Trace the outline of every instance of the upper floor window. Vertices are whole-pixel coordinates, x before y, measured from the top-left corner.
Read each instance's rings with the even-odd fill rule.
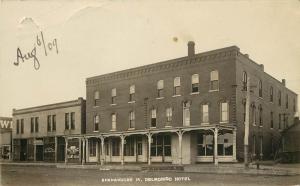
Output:
[[[157,97],[160,98],[164,96],[163,93],[164,85],[164,81],[163,80],[159,80],[157,83]]]
[[[34,117],[32,117],[30,118],[30,122],[31,126],[30,124],[31,128],[30,126],[30,132],[33,133],[34,131]]]
[[[17,121],[16,132],[16,134],[20,134],[19,133],[20,129],[19,131],[20,127],[19,118]]]
[[[99,115],[95,115],[94,118],[94,131],[99,131],[99,122],[100,118],[99,120]]]
[[[99,102],[100,98],[99,91],[95,91],[94,94],[94,106],[99,106]]]
[[[71,129],[75,129],[75,112],[71,112]]]
[[[209,123],[209,108],[208,104],[204,104],[203,106],[202,104],[202,123]]]
[[[223,122],[228,122],[229,119],[228,114],[229,113],[228,104],[227,102],[221,102],[220,107],[220,113],[221,113],[220,117],[220,121]]]
[[[262,82],[263,81],[259,80],[259,97],[263,97],[262,89],[263,87],[262,86]]]
[[[37,117],[35,117],[35,132],[38,132],[39,130],[39,118]]]
[[[112,130],[116,130],[116,115],[114,112],[111,116],[112,126]]]
[[[199,91],[199,75],[197,74],[193,74],[192,77],[192,93],[200,92]]]
[[[273,117],[273,112],[270,112],[270,127],[272,130],[274,126]]]
[[[156,109],[152,109],[151,112],[151,127],[156,127],[156,121],[157,123],[156,116]]]
[[[116,104],[116,97],[117,91],[116,93],[116,88],[113,88],[111,91],[111,104]]]
[[[180,85],[181,87],[180,77],[175,77],[174,80],[174,95],[180,95]]]
[[[263,124],[263,110],[261,104],[259,107],[259,126],[262,126]]]
[[[251,116],[252,114],[252,122],[255,127],[256,125],[256,109],[255,105],[252,105],[251,107],[252,111]]]
[[[166,109],[166,115],[167,121],[167,125],[169,125],[172,120],[172,108],[170,107]]]
[[[271,85],[270,90],[270,102],[273,102],[273,87]]]
[[[51,115],[48,115],[47,118],[47,131],[50,132],[51,130],[51,118],[52,120]]]
[[[135,128],[135,112],[133,111],[132,110],[129,114],[129,128]]]
[[[217,70],[213,71],[211,71],[210,74],[210,90],[219,90],[219,74]]]
[[[294,97],[293,102],[293,111],[296,112],[296,101]]]
[[[247,74],[244,70],[243,73],[242,82],[243,86],[243,90],[247,91]]]
[[[21,134],[25,133],[24,132],[24,119],[21,119]]]
[[[135,85],[131,85],[130,87],[129,94],[129,100],[130,102],[134,101],[135,97]]]
[[[278,117],[278,129],[281,129],[281,120],[282,122],[281,114],[279,114]]]
[[[290,107],[289,106],[288,94],[286,94],[286,101],[285,99],[286,103],[286,108]]]
[[[56,115],[52,115],[52,131],[56,131]]]
[[[279,91],[278,94],[278,105],[281,106],[281,91]]]
[[[186,101],[184,102],[183,103],[183,126],[190,126],[190,105],[191,105],[190,101]]]
[[[65,113],[65,129],[68,130],[69,130],[69,113]]]

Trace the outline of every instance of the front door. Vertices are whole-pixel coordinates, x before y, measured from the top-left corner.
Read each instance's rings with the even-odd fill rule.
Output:
[[[58,142],[57,146],[58,144],[57,153],[57,161],[65,161],[65,142],[64,138],[60,137],[58,137],[57,144]]]
[[[36,161],[43,161],[44,158],[43,153],[43,148],[44,150],[43,145],[36,145]]]
[[[142,162],[143,160],[143,142],[142,138],[143,140],[142,136],[138,136],[136,139],[136,148],[137,162]]]
[[[21,145],[20,152],[20,161],[26,161],[27,159],[27,140],[25,139],[21,139],[20,144]]]

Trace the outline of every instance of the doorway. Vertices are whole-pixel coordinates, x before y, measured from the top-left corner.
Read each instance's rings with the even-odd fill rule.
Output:
[[[44,149],[43,145],[36,145],[36,161],[43,161],[44,157],[43,154],[43,149]]]
[[[27,159],[27,139],[21,139],[20,142],[21,147],[20,150],[20,161],[26,161]]]

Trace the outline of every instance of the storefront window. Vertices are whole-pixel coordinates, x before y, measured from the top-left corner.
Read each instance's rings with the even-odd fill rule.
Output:
[[[95,140],[91,139],[90,141],[89,139],[89,153],[90,157],[95,157],[96,155],[96,146],[97,142]]]
[[[127,156],[134,156],[134,138],[130,137],[127,137],[126,140],[126,144],[124,146],[124,155]]]
[[[151,145],[151,156],[163,156],[161,155],[167,156],[171,156],[171,136],[167,135],[155,135],[151,138],[153,138],[153,143]]]
[[[120,140],[116,138],[117,139],[112,139],[112,156],[119,156],[120,154]]]

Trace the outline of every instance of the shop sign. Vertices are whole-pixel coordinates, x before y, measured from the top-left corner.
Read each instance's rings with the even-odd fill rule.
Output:
[[[34,145],[44,145],[43,140],[34,140]]]

